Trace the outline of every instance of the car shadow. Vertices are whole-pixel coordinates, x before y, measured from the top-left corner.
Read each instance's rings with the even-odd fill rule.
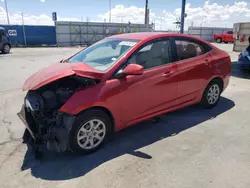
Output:
[[[198,125],[203,122],[213,119],[229,110],[235,106],[234,102],[229,99],[222,97],[221,100],[215,108],[211,109],[201,109],[195,106],[188,107],[178,111],[170,113],[166,115],[160,116],[161,120],[157,123],[153,123],[152,121],[145,121],[115,134],[115,135],[108,144],[96,152],[85,156],[77,156],[71,153],[60,153],[46,152],[41,160],[35,160],[34,155],[29,148],[25,155],[21,169],[22,170],[31,169],[31,174],[35,177],[47,180],[66,180],[76,178],[82,176],[108,161],[112,160],[125,154],[128,154],[148,160],[154,157],[137,150],[144,147],[171,136],[175,136],[179,133],[193,127]]]
[[[240,70],[237,65],[237,61],[233,61],[235,62],[232,62],[231,69],[231,76],[245,79],[250,79],[250,70]]]
[[[7,56],[13,53],[11,53],[11,52],[7,54],[5,54],[1,52],[0,53],[0,57],[3,56],[1,57]]]

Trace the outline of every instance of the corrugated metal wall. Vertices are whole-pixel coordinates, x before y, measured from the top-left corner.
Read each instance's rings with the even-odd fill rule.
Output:
[[[250,22],[245,22],[247,23],[235,23],[234,25],[234,29],[233,29],[235,36],[236,39],[234,43],[233,51],[240,52],[241,52],[246,49],[249,44],[248,39],[248,38],[250,35]],[[244,41],[242,42],[241,43],[240,38],[243,34],[244,36]]]
[[[56,22],[56,32],[57,42],[58,46],[66,46],[85,45],[89,45],[94,43],[108,36],[109,36],[121,33],[138,32],[149,32],[153,30],[153,25],[136,24],[114,23],[107,23],[85,22],[65,22],[59,21],[61,22]]]
[[[214,41],[213,37],[215,33],[216,34],[222,34],[226,32],[227,31],[234,30],[231,28],[226,28],[210,27],[189,27],[188,30],[188,34],[201,38],[207,41]]]
[[[25,25],[23,30],[23,26],[17,25],[0,25],[0,27],[4,27],[7,31],[9,33],[9,37],[11,41],[12,45],[17,46],[21,45],[25,45],[25,38],[26,36],[26,44],[29,45],[56,45],[56,38],[55,27],[53,26],[31,26]],[[24,30],[25,31],[25,37],[24,35]]]

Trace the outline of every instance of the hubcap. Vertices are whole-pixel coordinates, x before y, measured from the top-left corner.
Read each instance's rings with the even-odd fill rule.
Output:
[[[5,53],[8,53],[10,49],[11,48],[7,45],[5,45],[4,48]]]
[[[211,105],[216,103],[219,98],[220,94],[220,89],[218,85],[216,84],[215,84],[211,86],[208,91],[207,99],[209,104],[211,104]]]
[[[77,141],[80,147],[84,149],[92,149],[98,146],[103,140],[105,136],[106,132],[106,127],[104,123],[101,120],[97,119],[93,119],[89,121],[82,125],[77,134]]]

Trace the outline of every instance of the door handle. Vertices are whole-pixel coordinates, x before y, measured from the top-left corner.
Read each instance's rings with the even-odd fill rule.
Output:
[[[170,77],[172,74],[172,72],[170,71],[166,71],[163,75],[163,77]]]
[[[207,59],[205,59],[205,64],[208,65],[209,65],[209,62],[211,62]]]

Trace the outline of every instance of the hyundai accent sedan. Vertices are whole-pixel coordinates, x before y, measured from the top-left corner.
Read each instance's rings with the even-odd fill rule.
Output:
[[[228,85],[231,69],[231,61],[228,54],[207,42],[188,35],[164,33],[130,33],[108,37],[79,52],[71,57],[41,70],[29,77],[23,85],[23,89],[28,91],[21,111],[18,115],[26,124],[26,134],[30,134],[34,144],[46,144],[48,149],[55,150],[61,152],[68,150],[81,154],[93,152],[105,143],[112,133],[145,120],[194,104],[199,103],[206,108],[212,108],[218,103],[221,94]]]

